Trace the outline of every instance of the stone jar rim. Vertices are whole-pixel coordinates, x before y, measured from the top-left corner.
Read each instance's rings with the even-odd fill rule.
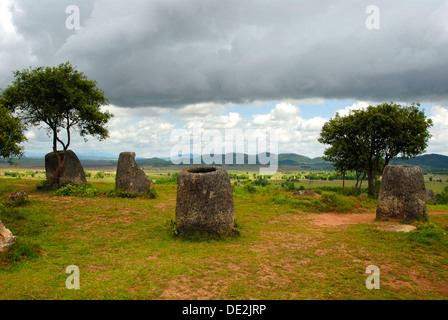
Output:
[[[190,174],[208,174],[217,172],[219,169],[219,168],[212,166],[196,166],[198,167],[193,167],[186,169],[186,172]]]

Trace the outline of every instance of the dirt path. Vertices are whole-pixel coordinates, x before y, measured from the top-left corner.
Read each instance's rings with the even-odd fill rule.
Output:
[[[349,214],[343,213],[337,213],[331,212],[333,213],[324,213],[316,214],[313,218],[315,224],[319,226],[336,226],[350,224],[369,223],[374,221],[376,217],[376,213],[362,213],[358,214],[350,213]],[[448,214],[448,212],[442,211],[428,211],[429,216],[433,215]]]
[[[348,224],[371,223],[376,217],[376,215],[372,213],[365,213],[357,214],[347,213],[349,214],[343,213],[321,213],[316,215],[313,219],[315,224],[321,226],[336,226]]]

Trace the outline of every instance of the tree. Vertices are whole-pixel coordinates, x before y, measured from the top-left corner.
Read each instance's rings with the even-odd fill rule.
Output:
[[[323,126],[318,142],[330,145],[325,151],[325,158],[334,163],[339,172],[343,169],[358,172],[364,171],[368,179],[368,193],[373,196],[374,190],[374,179],[389,164],[390,160],[399,155],[404,159],[414,157],[425,151],[430,135],[428,130],[432,125],[431,119],[427,119],[423,111],[419,110],[419,104],[411,104],[411,106],[401,106],[392,102],[369,107],[365,109],[351,111],[347,116],[341,117],[337,115]]]
[[[355,142],[357,135],[358,128],[357,124],[353,122],[353,118],[347,117],[340,117],[337,112],[335,118],[324,124],[321,132],[321,136],[318,140],[319,142],[324,143],[331,141],[331,146],[325,150],[323,159],[332,163],[335,170],[341,173],[343,180],[342,190],[344,191],[345,187],[345,177],[348,172],[355,171],[357,180],[354,190],[354,194],[356,194],[358,185],[360,179],[362,180],[365,176],[364,168],[359,160],[363,156],[359,153],[360,149],[356,146],[359,145],[360,141]],[[362,179],[360,174],[364,174]]]
[[[23,147],[19,145],[21,143],[27,140],[23,133],[24,129],[24,125],[21,123],[20,119],[14,117],[10,111],[0,103],[0,156],[4,158],[8,158],[8,162],[13,165],[13,160],[12,158],[16,157],[21,158],[23,155]]]
[[[39,126],[43,123],[47,128],[49,136],[52,136],[54,153],[58,150],[58,143],[62,146],[63,150],[67,150],[71,142],[71,130],[78,130],[80,135],[84,138],[88,135],[96,136],[101,140],[108,137],[108,131],[105,125],[113,115],[107,111],[102,113],[100,107],[109,103],[108,99],[104,97],[104,92],[97,87],[96,81],[89,80],[83,73],[77,71],[70,63],[66,62],[56,67],[45,67],[31,68],[14,72],[13,84],[1,93],[1,97],[9,108],[17,112],[27,125]],[[61,130],[65,131],[66,138],[64,142],[60,134]]]

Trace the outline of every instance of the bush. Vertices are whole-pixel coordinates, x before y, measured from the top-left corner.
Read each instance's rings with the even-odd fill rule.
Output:
[[[17,197],[15,200],[9,199],[4,203],[5,207],[20,207],[25,205],[29,203],[29,199],[28,195],[25,194],[25,195]]]
[[[98,191],[94,188],[88,185],[74,185],[68,184],[56,190],[54,194],[57,196],[67,196],[86,197],[93,197],[97,195],[98,195]]]
[[[316,210],[320,212],[349,212],[354,210],[355,206],[352,198],[341,195],[334,193],[326,192],[322,192],[322,196],[316,204]]]
[[[156,188],[150,188],[147,192],[143,193],[131,193],[121,189],[116,189],[110,190],[106,192],[106,197],[117,198],[135,198],[139,197],[153,199],[157,198],[158,195],[155,189]]]
[[[0,260],[10,264],[16,264],[21,262],[25,260],[33,259],[38,257],[41,249],[40,249],[39,245],[29,242],[31,241],[21,239],[19,238],[15,244],[5,252],[0,252]]]
[[[94,178],[103,179],[104,179],[105,175],[104,172],[97,172],[94,177]]]
[[[439,204],[448,204],[448,185],[447,188],[446,186],[442,192],[442,193],[436,195],[436,203]]]
[[[44,191],[48,191],[56,189],[56,187],[51,183],[46,180],[42,180],[38,185],[37,183],[37,190]]]
[[[294,182],[282,182],[281,184],[281,188],[286,191],[291,192],[296,190],[296,188]]]
[[[259,176],[258,178],[254,180],[253,184],[256,186],[260,186],[264,187],[270,184],[266,178]]]
[[[436,244],[440,244],[448,246],[448,240],[446,227],[445,230],[441,228],[437,225],[431,222],[415,222],[413,225],[417,227],[417,230],[410,232],[408,235],[409,240],[420,244],[431,245]]]
[[[247,180],[243,187],[243,188],[245,191],[251,193],[255,193],[256,191],[256,189],[254,185],[251,181]]]
[[[277,204],[284,204],[289,205],[295,209],[297,209],[308,212],[340,212],[344,213],[351,212],[356,208],[356,198],[352,197],[349,197],[331,192],[321,192],[321,199],[317,199],[310,197],[299,197],[288,195],[283,195],[280,193],[272,196],[270,200]]]
[[[5,177],[6,176],[15,177],[19,177],[23,176],[23,175],[17,172],[9,171],[8,171],[4,172]]]
[[[32,171],[27,171],[25,174],[25,176],[28,176],[35,177],[36,172]]]

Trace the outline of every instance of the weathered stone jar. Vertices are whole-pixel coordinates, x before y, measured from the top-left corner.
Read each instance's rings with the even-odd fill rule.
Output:
[[[376,217],[378,220],[391,219],[398,219],[404,221],[410,221],[419,220],[424,221],[428,220],[426,205],[427,198],[422,169],[416,166],[394,165],[388,165],[384,170],[377,205]]]
[[[0,221],[0,252],[6,251],[7,250],[15,243],[17,239],[12,235],[11,231],[4,226],[1,220]]]
[[[47,181],[55,185],[76,184],[85,185],[87,182],[84,170],[80,161],[76,155],[71,149],[66,151],[59,151],[50,153],[45,156],[45,165]],[[60,168],[59,166],[59,162],[58,157],[63,164]]]
[[[122,152],[119,156],[117,167],[116,176],[116,189],[121,189],[128,192],[133,193],[144,193],[148,191],[152,186],[151,182],[144,172],[137,164],[135,160],[136,153],[132,152]]]
[[[226,170],[222,168],[209,166],[187,168],[181,171],[178,176],[177,202],[176,205],[176,226],[179,233],[188,234],[195,232],[202,232],[215,235],[224,236],[230,234],[234,226],[234,204],[232,188],[228,174]]]

